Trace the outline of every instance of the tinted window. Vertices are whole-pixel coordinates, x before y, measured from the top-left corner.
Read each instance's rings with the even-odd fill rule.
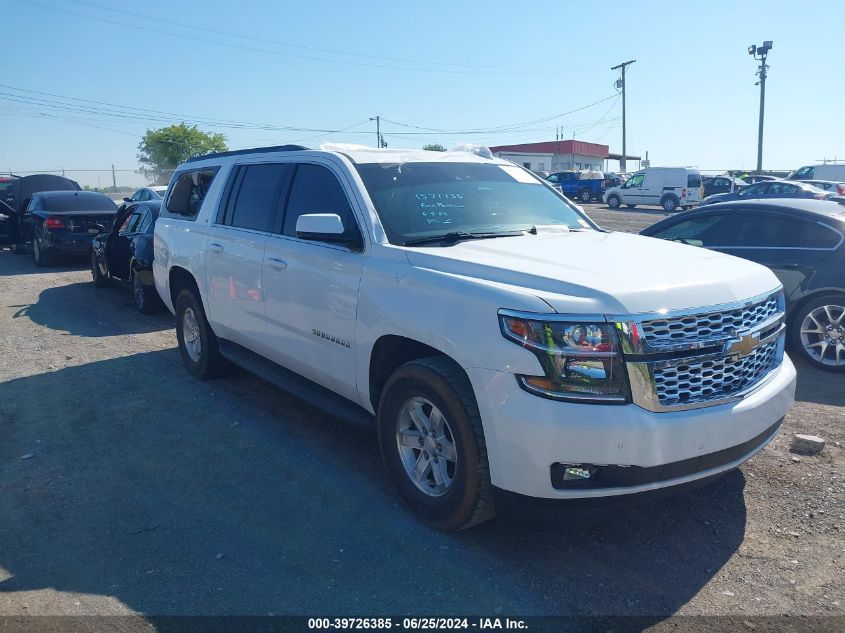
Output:
[[[787,183],[773,182],[768,185],[768,194],[775,195],[792,195],[798,192],[799,188],[795,185]]]
[[[769,183],[759,183],[754,185],[747,187],[738,193],[739,196],[752,197],[763,195],[766,193],[769,187]]]
[[[758,214],[743,214],[738,220],[736,245],[748,247],[773,248],[831,248],[837,245],[840,239],[838,233],[817,223],[778,215]]]
[[[138,227],[144,215],[143,211],[140,209],[136,209],[126,220],[118,232],[121,234],[130,234],[138,232]]]
[[[109,211],[114,212],[116,207],[112,200],[103,195],[93,194],[82,194],[78,195],[71,193],[66,195],[56,196],[44,196],[42,204],[42,208],[48,211],[62,212],[63,211]]]
[[[701,186],[702,182],[700,173],[689,173],[687,179],[687,187],[692,188],[697,188]]]
[[[190,220],[195,219],[217,172],[220,167],[213,167],[180,172],[170,189],[166,203],[166,207],[162,207],[161,212],[165,217],[177,217]]]
[[[790,179],[813,179],[815,170],[814,166],[806,166],[797,170],[797,171],[790,175]]]
[[[333,213],[340,216],[348,236],[356,236],[358,231],[350,205],[340,183],[331,171],[322,166],[310,164],[300,164],[297,169],[288,199],[285,215],[283,233],[290,236],[296,236],[296,222],[300,215],[312,213]]]
[[[282,178],[288,167],[282,164],[261,164],[241,167],[239,177],[240,184],[237,191],[233,193],[233,198],[230,204],[231,211],[227,213],[226,224],[238,227],[263,231],[269,231],[277,209]]]
[[[735,210],[726,213],[712,214],[692,218],[662,229],[652,234],[653,237],[682,242],[705,247],[727,245],[731,240],[731,236],[736,230],[736,223]]]

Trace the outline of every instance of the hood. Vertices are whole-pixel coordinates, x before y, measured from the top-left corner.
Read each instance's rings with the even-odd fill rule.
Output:
[[[410,265],[531,291],[559,313],[625,314],[694,308],[739,301],[774,290],[780,285],[773,273],[761,265],[706,249],[633,234],[586,231],[559,234],[531,235],[462,242],[446,247],[407,248]]]

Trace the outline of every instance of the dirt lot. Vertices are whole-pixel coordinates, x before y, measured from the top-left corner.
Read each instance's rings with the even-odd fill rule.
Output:
[[[592,519],[539,523],[510,517],[461,534],[439,534],[419,524],[398,504],[382,472],[373,431],[343,424],[244,373],[207,384],[191,379],[180,363],[170,314],[143,316],[132,310],[126,288],[95,289],[83,262],[47,271],[37,269],[30,259],[1,251],[0,266],[0,615],[181,614],[401,614],[644,615],[657,622],[674,614],[735,615],[845,615],[845,448],[845,377],[799,366],[798,400],[777,440],[742,468],[703,489]],[[592,209],[588,211],[605,227],[636,231],[664,214]],[[795,432],[819,434],[829,442],[820,456],[795,458],[787,449]]]

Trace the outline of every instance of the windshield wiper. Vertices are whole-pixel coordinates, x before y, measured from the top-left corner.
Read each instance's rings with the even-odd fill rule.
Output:
[[[471,232],[457,231],[438,235],[414,239],[405,241],[403,245],[408,246],[420,245],[430,243],[442,243],[446,245],[452,245],[461,241],[483,239],[490,239],[500,237],[523,236],[525,232],[521,231],[479,232]]]

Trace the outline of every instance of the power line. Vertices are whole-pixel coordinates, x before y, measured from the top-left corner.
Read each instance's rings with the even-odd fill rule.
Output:
[[[485,64],[472,64],[449,62],[444,62],[358,53],[354,52],[303,45],[277,40],[258,37],[221,30],[198,26],[194,24],[180,22],[170,19],[165,21],[159,16],[151,16],[81,0],[70,0],[75,3],[151,21],[157,24],[164,22],[169,24],[198,31],[248,40],[268,44],[336,55],[341,55],[411,64],[423,64],[437,66],[447,66],[468,68],[507,69],[518,71],[519,67]]]
[[[383,121],[396,125],[413,129],[423,130],[427,133],[454,134],[465,134],[488,133],[505,132],[521,128],[525,126],[543,123],[575,113],[592,107],[599,104],[618,97],[618,93],[569,111],[552,115],[538,119],[488,128],[478,128],[458,131],[433,128],[427,128],[419,126],[400,122],[393,120],[382,118]],[[420,134],[423,132],[403,132],[403,134]]]
[[[181,40],[188,39],[214,45],[234,48],[251,52],[318,62],[356,66],[418,72],[460,74],[478,74],[479,70],[465,70],[401,66],[336,59],[330,59],[306,55],[278,51],[211,39],[180,33],[167,32],[157,28],[146,27],[141,25],[123,22],[99,16],[95,16],[46,5],[30,0],[17,0],[20,2],[48,10],[110,24],[152,33],[162,36],[177,37]],[[486,73],[487,74],[504,75],[525,74],[531,71],[518,71],[509,73],[502,72]],[[167,23],[167,20],[159,20],[160,23]]]

